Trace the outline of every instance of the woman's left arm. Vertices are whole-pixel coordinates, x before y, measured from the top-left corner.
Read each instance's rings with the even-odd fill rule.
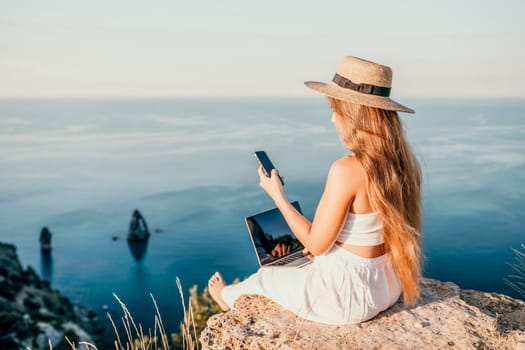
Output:
[[[293,207],[285,196],[276,170],[272,171],[271,177],[267,177],[261,167],[259,168],[260,182],[261,186],[274,201],[294,234],[309,252],[316,256],[324,253],[333,245],[343,224],[350,206],[355,196],[353,181],[351,180],[348,162],[343,159],[340,159],[333,163],[330,169],[323,194],[317,208],[313,222],[311,223]]]

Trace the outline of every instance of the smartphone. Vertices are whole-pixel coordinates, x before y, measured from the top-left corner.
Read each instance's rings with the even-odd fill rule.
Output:
[[[265,151],[256,151],[254,155],[259,163],[263,168],[267,176],[271,176],[271,171],[275,168],[273,164],[267,155]],[[279,177],[280,180],[282,185],[284,185],[283,179]]]

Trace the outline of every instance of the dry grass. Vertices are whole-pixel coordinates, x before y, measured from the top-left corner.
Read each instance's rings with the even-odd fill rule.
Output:
[[[515,272],[515,274],[509,275],[507,279],[504,280],[506,284],[513,288],[515,290],[521,295],[525,298],[525,244],[521,244],[522,251],[516,249],[512,249],[515,255],[516,263],[510,264],[509,265]]]
[[[180,348],[184,350],[194,350],[199,349],[197,329],[195,325],[192,303],[193,293],[190,295],[187,307],[184,299],[184,295],[181,284],[177,277],[176,281],[183,307],[184,318],[180,326],[181,332],[180,339],[176,336],[172,336],[172,345],[169,344],[168,339],[157,303],[151,292],[150,295],[156,311],[155,316],[153,333],[150,328],[145,335],[141,324],[137,325],[134,320],[125,303],[120,300],[116,294],[113,294],[123,311],[123,315],[120,320],[122,325],[122,329],[125,336],[121,339],[117,325],[109,313],[107,315],[113,327],[116,337],[114,344],[116,350],[167,350],[176,348]],[[83,346],[87,350],[98,350],[95,345],[87,342],[79,342],[78,346]],[[72,350],[77,350],[77,345],[66,337],[66,339]],[[52,345],[49,341],[49,348],[52,350]]]
[[[182,348],[186,350],[194,349],[198,349],[198,342],[194,319],[193,310],[190,296],[187,309],[184,301],[184,297],[181,285],[179,279],[176,280],[182,303],[183,309],[184,318],[181,326],[182,344]]]

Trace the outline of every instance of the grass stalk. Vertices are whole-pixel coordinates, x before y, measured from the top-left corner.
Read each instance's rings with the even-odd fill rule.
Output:
[[[504,279],[505,284],[506,284],[515,290],[521,295],[525,298],[525,244],[521,244],[522,251],[513,248],[512,250],[515,255],[516,263],[507,263],[513,269],[515,273],[508,276],[508,278]]]
[[[183,319],[180,325],[180,334],[175,333],[171,334],[171,345],[167,335],[157,302],[151,292],[150,294],[155,310],[154,323],[153,332],[150,327],[146,333],[141,324],[136,323],[125,303],[114,293],[112,294],[119,304],[123,312],[121,319],[121,325],[124,329],[119,331],[117,325],[109,312],[106,313],[114,331],[115,337],[113,344],[115,350],[170,350],[182,348],[184,350],[199,350],[198,336],[200,332],[205,326],[208,318],[220,310],[218,306],[210,299],[206,287],[200,295],[196,284],[189,290],[188,305],[186,305],[184,294],[180,280],[176,277],[176,282],[179,292],[183,309]],[[94,344],[82,341],[77,344],[87,350],[98,350]],[[72,350],[77,350],[77,345],[65,336],[65,339]],[[50,339],[49,340],[49,349],[54,350]],[[121,337],[120,332],[124,332],[125,336]]]

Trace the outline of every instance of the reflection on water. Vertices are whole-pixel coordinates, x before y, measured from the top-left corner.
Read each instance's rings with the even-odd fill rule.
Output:
[[[149,239],[146,239],[148,238],[138,241],[127,240],[129,249],[135,261],[139,262],[145,258],[145,256],[147,249]]]
[[[135,305],[142,305],[148,302],[144,297],[145,294],[150,292],[150,282],[149,284],[150,273],[148,267],[143,264],[136,264],[130,268],[130,287],[134,290],[138,292],[136,296],[131,296],[130,299],[134,299]]]
[[[42,279],[48,281],[50,285],[52,285],[53,279],[53,257],[51,252],[47,252],[49,253],[41,253],[40,266],[40,274]]]

